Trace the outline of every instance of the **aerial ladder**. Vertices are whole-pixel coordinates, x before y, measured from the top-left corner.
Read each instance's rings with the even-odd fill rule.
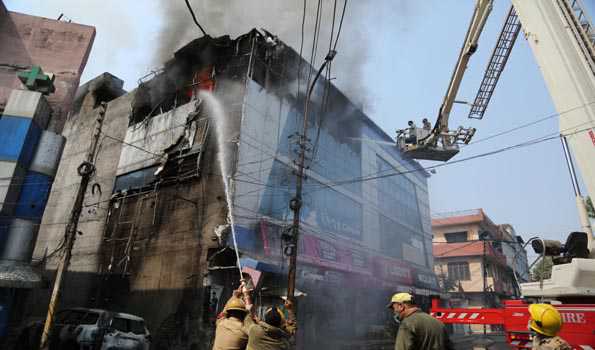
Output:
[[[555,306],[561,314],[564,322],[560,335],[576,349],[595,349],[595,242],[586,209],[585,200],[581,193],[573,162],[574,158],[582,176],[583,183],[592,198],[595,194],[595,33],[581,0],[512,0],[512,6],[508,14],[468,117],[479,119],[483,118],[500,76],[505,66],[517,36],[522,28],[542,73],[546,84],[559,115],[560,134],[576,197],[583,232],[572,232],[564,243],[536,238],[529,240],[535,252],[541,255],[541,261],[548,255],[554,263],[550,279],[520,284],[522,299],[504,301],[502,308],[452,308],[441,306],[439,299],[433,301],[432,315],[444,323],[498,325],[504,328],[508,342],[514,349],[531,349],[530,333],[526,327],[529,319],[528,304],[535,302],[547,302]],[[409,153],[412,157],[420,159],[433,159],[424,155],[420,158],[414,153]]]
[[[449,118],[454,104],[458,102],[456,98],[459,89],[470,58],[477,50],[479,39],[493,6],[493,0],[478,0],[462,46],[459,55],[455,68],[452,74],[448,88],[438,113],[438,117],[433,128],[425,119],[423,127],[418,127],[410,120],[408,129],[397,130],[397,145],[404,154],[415,159],[442,161],[447,161],[458,153],[460,143],[468,144],[475,133],[475,129],[460,127],[454,130],[449,129]]]

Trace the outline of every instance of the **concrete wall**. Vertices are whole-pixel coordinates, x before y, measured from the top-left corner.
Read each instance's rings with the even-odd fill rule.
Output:
[[[203,295],[203,279],[209,249],[218,247],[218,242],[212,239],[215,227],[225,222],[227,207],[217,157],[215,132],[209,135],[201,165],[200,178],[160,185],[157,190],[139,194],[133,191],[111,200],[115,181],[118,175],[161,162],[159,158],[146,151],[160,154],[185,132],[182,126],[195,103],[189,104],[155,117],[146,122],[128,127],[131,104],[135,97],[135,91],[109,102],[105,116],[96,161],[96,172],[86,193],[85,204],[79,225],[82,235],[77,237],[60,307],[75,306],[99,307],[136,314],[145,318],[156,342],[185,339],[186,343],[197,342],[206,331],[201,330]],[[79,114],[68,120],[63,131],[67,141],[41,226],[34,257],[40,259],[56,250],[62,240],[80,178],[75,171],[86,155],[98,110],[93,108],[96,104],[91,91],[84,99]],[[27,311],[27,315],[42,315],[47,304],[50,289],[35,292],[36,303]],[[58,261],[55,255],[46,259],[46,278],[51,281]],[[127,241],[131,234],[133,246],[125,269],[122,260]],[[91,184],[100,185],[101,193],[91,193]],[[180,318],[190,326],[179,328]],[[123,143],[135,144],[136,148]]]
[[[17,72],[28,68],[32,65],[39,65],[46,73],[50,72],[56,75],[55,82],[56,92],[47,98],[54,111],[53,117],[48,129],[55,132],[60,133],[63,127],[67,114],[70,110],[74,94],[79,84],[80,77],[86,64],[95,36],[95,27],[32,16],[3,10],[0,13],[0,80],[0,109],[5,105],[11,90],[22,87],[16,75]]]
[[[92,139],[92,134],[99,109],[93,109],[94,101],[90,95],[78,115],[67,123],[63,133],[67,140],[42,221],[33,259],[40,259],[56,250],[62,242],[74,199],[80,182],[80,177],[77,173],[77,168],[85,158]],[[100,143],[100,151],[96,159],[96,172],[91,184],[97,183],[101,188],[101,194],[92,195],[90,185],[85,200],[85,206],[80,219],[78,229],[84,234],[77,236],[74,247],[72,260],[69,270],[84,277],[97,272],[99,263],[98,251],[101,245],[104,224],[107,216],[107,206],[115,178],[118,160],[123,143],[103,137]],[[124,137],[128,122],[123,116],[129,112],[133,93],[111,101],[108,105],[102,129],[106,134],[119,139]],[[89,280],[76,279],[66,288],[77,293],[64,293],[66,305],[85,305],[93,285]],[[55,255],[47,260],[46,267],[48,271],[47,277],[52,280],[57,261]]]
[[[457,232],[467,232],[467,241],[475,241],[479,240],[479,233],[489,229],[493,237],[499,237],[500,233],[496,232],[492,232],[497,226],[477,221],[464,224],[448,225],[434,225],[433,228],[434,237],[433,242],[441,248],[444,252],[449,253],[447,257],[434,256],[434,271],[439,276],[448,276],[448,262],[469,262],[470,280],[459,282],[465,292],[483,292],[482,257],[481,252],[476,255],[471,256],[467,253],[456,256],[457,250],[462,251],[465,247],[465,242],[452,244],[454,248],[449,249],[443,247],[451,245],[446,241],[445,234]],[[507,247],[503,247],[504,254],[499,253],[493,248],[488,247],[487,254],[489,274],[487,278],[487,284],[488,288],[502,294],[512,295],[514,281],[511,272],[512,267],[509,267],[506,254]],[[481,244],[479,241],[473,244]],[[455,284],[459,285],[458,280]]]

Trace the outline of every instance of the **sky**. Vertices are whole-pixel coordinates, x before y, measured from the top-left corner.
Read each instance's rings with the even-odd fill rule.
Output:
[[[358,0],[349,2],[333,75],[335,84],[364,109],[369,116],[391,136],[396,129],[404,128],[408,120],[420,120],[424,117],[435,119],[456,61],[474,6],[474,0]],[[431,209],[433,213],[480,208],[496,223],[510,223],[525,239],[535,235],[564,241],[569,232],[580,228],[572,187],[560,142],[552,141],[439,168],[429,181]],[[175,49],[199,34],[181,0],[83,0],[3,0],[9,10],[56,19],[62,12],[74,22],[96,26],[97,34],[90,58],[82,78],[83,82],[107,71],[123,79],[127,90],[135,89],[139,78],[159,66],[163,58],[164,42],[168,48]],[[520,34],[484,119],[480,121],[467,119],[468,107],[456,105],[451,115],[451,124],[477,127],[476,140],[556,113],[542,76],[525,38]],[[251,29],[264,27],[279,34],[280,38],[294,48],[299,48],[300,1],[260,0],[191,0],[198,18],[211,34],[240,34]],[[472,58],[457,99],[473,101],[486,65],[509,7],[510,1],[497,0],[481,38],[478,51]],[[464,148],[457,157],[469,157],[553,133],[559,129],[556,117],[530,127]],[[322,28],[331,30],[330,1],[324,0]],[[314,1],[309,0],[306,33],[314,26]],[[304,56],[310,55],[311,38],[306,36]],[[584,0],[591,13],[595,6],[595,0]],[[324,50],[320,49],[316,66],[320,64]]]

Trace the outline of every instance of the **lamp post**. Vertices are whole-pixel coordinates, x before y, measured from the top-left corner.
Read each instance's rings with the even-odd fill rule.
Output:
[[[289,254],[288,281],[287,296],[291,301],[295,301],[294,298],[297,263],[297,251],[299,238],[300,222],[300,215],[302,204],[302,197],[303,181],[305,170],[305,165],[307,142],[308,116],[310,99],[315,85],[322,72],[328,63],[332,61],[336,55],[336,51],[330,50],[307,91],[304,108],[304,114],[302,130],[298,141],[299,151],[299,155],[297,163],[296,182],[296,194],[290,201],[289,206],[293,213],[293,217],[292,234],[288,237],[289,243],[288,247],[290,248]]]

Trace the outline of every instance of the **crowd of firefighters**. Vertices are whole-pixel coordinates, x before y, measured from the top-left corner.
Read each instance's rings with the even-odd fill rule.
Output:
[[[243,281],[239,289],[235,290],[233,294],[226,304],[217,321],[213,350],[283,350],[290,349],[297,327],[293,303],[288,299],[284,299],[284,310],[278,307],[267,308],[261,320],[255,314],[250,291]],[[396,293],[392,297],[387,307],[392,310],[399,324],[395,345],[395,350],[431,350],[454,349],[443,323],[426,313],[416,306],[413,296],[409,293]],[[571,350],[570,345],[557,335],[562,327],[562,319],[560,313],[552,306],[548,304],[531,304],[529,307],[530,319],[528,327],[533,334],[533,350]]]

